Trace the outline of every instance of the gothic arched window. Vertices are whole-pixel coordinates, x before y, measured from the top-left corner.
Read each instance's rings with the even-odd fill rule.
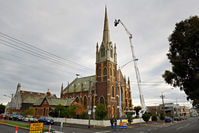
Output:
[[[113,58],[113,49],[111,45],[110,52],[111,58]]]
[[[101,76],[101,69],[99,68],[98,67],[97,72],[98,76]]]
[[[101,57],[104,57],[105,55],[105,48],[103,44],[101,47]]]
[[[87,107],[87,98],[88,97],[84,96],[84,107]]]
[[[121,99],[123,102],[123,88],[121,86]]]
[[[103,71],[104,75],[107,75],[107,70],[108,69],[104,68],[104,73]]]
[[[115,93],[114,86],[112,86],[112,97],[114,97]]]
[[[100,97],[100,102],[101,104],[105,104],[104,98],[102,97]]]
[[[75,101],[78,103],[79,103],[79,98],[77,96]]]

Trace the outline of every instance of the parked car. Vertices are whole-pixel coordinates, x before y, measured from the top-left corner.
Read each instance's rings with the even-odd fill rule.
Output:
[[[18,121],[22,121],[22,118],[24,118],[20,115],[13,115],[12,119]]]
[[[1,113],[0,115],[0,119],[4,118],[4,113]]]
[[[50,117],[40,117],[38,120],[38,122],[43,122],[45,124],[49,124],[53,125],[54,124],[54,120]]]
[[[174,117],[174,121],[180,121],[182,119],[179,117]]]
[[[32,122],[37,122],[39,120],[37,119],[32,116],[28,115],[29,116],[23,117],[23,121]]]
[[[165,122],[172,122],[172,118],[171,117],[167,117],[165,120]]]

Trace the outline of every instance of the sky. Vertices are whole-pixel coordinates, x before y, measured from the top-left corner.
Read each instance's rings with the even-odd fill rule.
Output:
[[[0,103],[5,104],[10,101],[10,96],[16,92],[17,83],[20,82],[22,86],[22,90],[42,92],[45,93],[49,88],[51,92],[59,97],[62,82],[65,87],[76,78],[77,73],[83,77],[95,74],[95,58],[96,43],[101,44],[103,30],[105,5],[107,6],[111,41],[117,45],[117,61],[119,67],[132,60],[128,36],[121,24],[114,28],[114,20],[119,19],[124,23],[133,36],[132,41],[134,48],[135,54],[138,59],[138,66],[142,82],[141,87],[144,97],[147,106],[160,104],[162,102],[160,96],[163,92],[166,103],[172,102],[190,106],[189,101],[186,101],[186,95],[178,88],[174,88],[166,84],[162,76],[165,70],[171,70],[171,65],[167,57],[169,46],[168,38],[174,29],[176,23],[188,18],[199,14],[199,0],[86,0],[82,1],[78,0],[20,0],[16,1],[8,0],[0,0],[0,92]],[[122,71],[126,77],[130,77],[131,83],[132,101],[135,106],[140,105],[139,92],[137,87],[134,67],[132,63],[125,66]],[[12,41],[5,34],[11,37],[32,45],[37,48],[31,48],[34,53],[28,51],[25,43],[19,44],[16,40]],[[43,54],[47,52],[51,54],[44,57]],[[42,52],[37,49],[46,50]]]

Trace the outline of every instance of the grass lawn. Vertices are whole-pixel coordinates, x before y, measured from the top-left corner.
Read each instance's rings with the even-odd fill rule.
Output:
[[[24,124],[11,121],[5,121],[4,119],[3,123],[5,124],[9,124],[15,126],[21,127],[29,129],[29,124]],[[48,130],[48,128],[46,127],[43,128],[44,130]]]
[[[4,121],[6,120],[2,121],[6,124],[10,124],[11,125],[25,128],[29,128],[29,125],[15,122],[11,121]]]

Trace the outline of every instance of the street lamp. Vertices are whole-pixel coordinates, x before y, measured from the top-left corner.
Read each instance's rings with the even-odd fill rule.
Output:
[[[122,123],[122,114],[121,101],[121,85],[120,74],[121,68],[123,68],[127,65],[133,61],[133,60],[130,61],[120,67],[119,68],[119,90],[120,104],[119,108],[120,116],[120,123]]]

